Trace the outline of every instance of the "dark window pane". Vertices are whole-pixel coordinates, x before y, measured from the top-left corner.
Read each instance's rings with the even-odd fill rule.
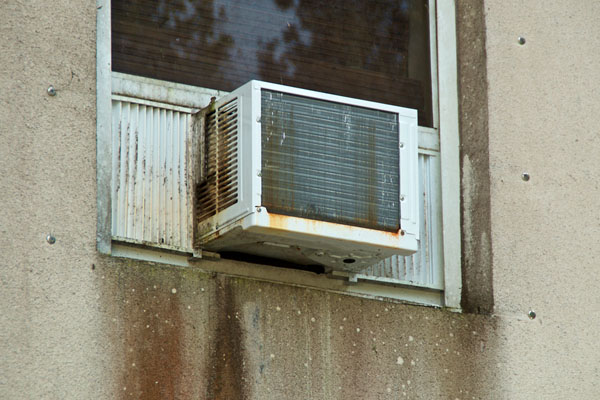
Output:
[[[231,91],[252,79],[257,79],[357,98],[419,109],[419,125],[432,126],[430,72],[427,0],[260,0],[256,1],[210,0],[197,1],[189,0],[112,0],[113,70],[121,72],[227,91]]]

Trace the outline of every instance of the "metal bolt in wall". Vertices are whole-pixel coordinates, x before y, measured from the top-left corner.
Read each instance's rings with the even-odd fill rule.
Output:
[[[531,310],[528,313],[528,318],[532,320],[536,318],[536,315],[535,311]]]
[[[48,95],[51,96],[55,96],[56,94],[56,89],[52,86],[54,85],[50,85],[47,90]]]
[[[521,177],[523,181],[528,181],[530,180],[530,176],[527,172],[523,172]]]
[[[52,245],[53,244],[56,242],[56,238],[51,234],[48,234],[46,237],[46,241],[50,244]]]
[[[519,38],[518,36],[518,42],[520,45],[524,45],[526,43],[526,39],[525,38],[520,36]]]

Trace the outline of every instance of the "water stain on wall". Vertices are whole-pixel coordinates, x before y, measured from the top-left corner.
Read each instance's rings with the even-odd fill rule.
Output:
[[[232,286],[232,281],[227,278],[219,277],[216,282],[217,286],[213,295],[214,297],[209,305],[210,321],[212,336],[208,363],[211,367],[206,370],[206,380],[207,384],[206,399],[243,399],[248,398],[244,385],[245,379],[244,364],[243,332],[241,319],[242,315],[236,307],[236,299],[235,290]]]
[[[104,292],[100,302],[107,313],[108,330],[105,334],[121,349],[114,357],[113,373],[117,378],[118,384],[117,391],[122,399],[142,398],[147,399],[192,398],[217,399],[247,399],[244,354],[243,316],[236,301],[237,280],[216,275],[209,275],[199,270],[177,268],[149,263],[113,259],[108,263],[98,263],[94,272],[103,280]]]
[[[121,338],[123,345],[124,357],[121,377],[123,398],[135,398],[156,399],[175,398],[185,394],[187,390],[181,384],[181,378],[185,372],[182,360],[182,345],[184,340],[185,328],[181,310],[180,297],[177,295],[175,285],[166,284],[163,279],[157,279],[156,274],[145,274],[141,271],[130,270],[130,274],[120,277],[118,299],[122,321]]]

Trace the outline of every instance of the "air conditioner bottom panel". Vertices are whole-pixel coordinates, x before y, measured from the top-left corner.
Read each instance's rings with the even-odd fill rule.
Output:
[[[394,255],[409,255],[417,251],[418,241],[411,235],[381,231],[332,223],[268,213],[263,207],[262,212],[255,212],[200,239],[202,248],[213,252],[237,252],[278,259],[301,265],[323,265],[326,269],[358,273],[378,262]]]

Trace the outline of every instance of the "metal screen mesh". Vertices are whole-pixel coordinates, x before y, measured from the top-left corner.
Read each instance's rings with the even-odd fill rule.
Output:
[[[381,111],[282,93],[263,89],[261,95],[262,123],[262,204],[269,212],[389,231],[397,231],[399,227],[399,198],[398,119],[395,113]]]

